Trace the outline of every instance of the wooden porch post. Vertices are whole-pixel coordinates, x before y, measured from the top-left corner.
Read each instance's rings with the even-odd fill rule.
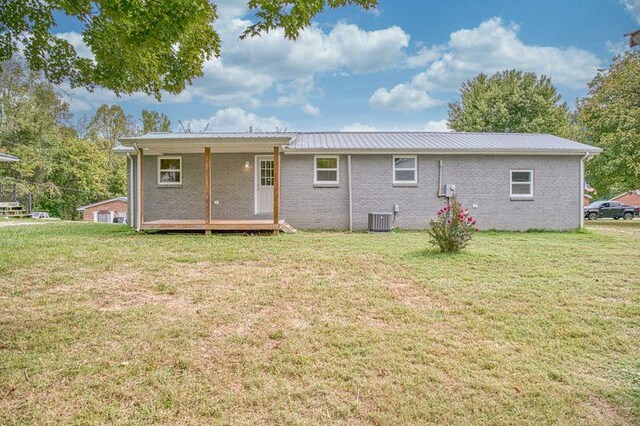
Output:
[[[205,225],[209,225],[210,225],[211,221],[211,148],[206,146],[204,150],[205,162]],[[210,235],[212,231],[205,226],[205,234]]]
[[[275,225],[279,225],[280,203],[280,147],[275,145],[274,150],[274,170],[273,203],[273,219]]]

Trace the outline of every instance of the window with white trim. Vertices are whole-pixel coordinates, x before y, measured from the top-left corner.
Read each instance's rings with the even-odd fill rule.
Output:
[[[529,198],[533,197],[533,170],[511,170],[510,175],[511,176],[510,183],[510,194],[512,198]]]
[[[339,185],[339,156],[315,156],[314,161],[314,184],[319,185]]]
[[[418,184],[418,159],[417,155],[395,155],[393,158],[393,184]]]
[[[158,158],[158,185],[180,185],[182,182],[182,157],[178,156],[162,156]]]

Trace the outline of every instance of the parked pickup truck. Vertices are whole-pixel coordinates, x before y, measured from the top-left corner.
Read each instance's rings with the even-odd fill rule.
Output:
[[[585,207],[584,211],[585,219],[594,220],[601,218],[612,218],[617,220],[621,218],[628,220],[640,215],[640,206],[625,205],[614,201],[598,201],[593,203],[592,203]]]

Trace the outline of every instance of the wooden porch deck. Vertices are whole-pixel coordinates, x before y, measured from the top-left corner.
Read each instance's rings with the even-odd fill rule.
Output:
[[[280,231],[287,233],[294,233],[295,229],[288,225],[284,220],[280,220],[277,225],[271,220],[211,220],[209,224],[202,220],[156,220],[141,223],[140,230],[168,230],[203,231]]]

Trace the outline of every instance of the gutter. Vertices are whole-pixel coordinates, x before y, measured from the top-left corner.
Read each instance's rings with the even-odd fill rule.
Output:
[[[355,154],[372,155],[376,154],[381,155],[389,155],[393,154],[400,155],[506,155],[521,156],[519,155],[534,156],[582,156],[586,151],[549,150],[539,151],[520,150],[502,151],[484,151],[472,150],[466,151],[462,150],[454,151],[423,150],[391,149],[378,149],[368,150],[346,149],[300,149],[289,147],[283,152],[288,155],[338,155]],[[597,154],[601,151],[593,151],[588,154]]]

